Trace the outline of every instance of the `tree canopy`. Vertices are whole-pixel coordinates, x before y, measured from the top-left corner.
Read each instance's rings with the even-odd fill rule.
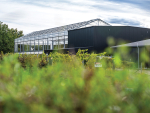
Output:
[[[8,25],[4,24],[2,24],[4,23],[0,21],[0,51],[1,51],[5,52],[3,53],[14,52],[14,39],[15,39],[19,37],[23,36],[23,31],[18,31],[16,27],[16,29],[12,28],[8,28]]]

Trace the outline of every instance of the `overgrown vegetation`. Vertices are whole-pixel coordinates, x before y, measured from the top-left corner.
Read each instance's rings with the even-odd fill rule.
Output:
[[[103,56],[107,53],[96,54],[92,53],[90,54],[85,51],[87,50],[79,50],[76,55],[65,54],[61,54],[56,52],[50,54],[48,59],[46,55],[36,56],[38,55],[29,55],[7,54],[5,55],[1,54],[0,69],[0,113],[65,113],[91,113],[95,112],[108,113],[148,113],[150,110],[149,104],[150,106],[150,84],[149,86],[150,79],[149,75],[145,74],[136,73],[131,70],[133,66],[131,62],[122,62],[119,57],[115,58],[105,57],[99,60],[102,64],[102,68],[95,68],[94,63],[98,61],[96,60],[97,56]],[[113,68],[114,64],[116,68],[120,68],[120,71]],[[52,64],[47,63],[51,59]],[[83,60],[85,60],[85,65],[83,65]]]

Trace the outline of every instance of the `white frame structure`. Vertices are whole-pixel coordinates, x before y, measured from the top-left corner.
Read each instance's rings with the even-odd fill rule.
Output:
[[[38,31],[33,32],[21,37],[17,38],[14,42],[14,52],[16,53],[25,54],[23,53],[32,54],[42,54],[44,50],[53,50],[55,48],[59,49],[62,48],[66,48],[68,43],[68,31],[71,30],[83,28],[93,26],[109,26],[111,25],[107,23],[100,19],[93,19],[93,20],[77,23],[64,26],[54,28]]]

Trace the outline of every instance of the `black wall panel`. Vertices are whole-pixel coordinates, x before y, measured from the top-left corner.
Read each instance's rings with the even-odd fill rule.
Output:
[[[94,35],[93,31],[93,27],[88,27],[90,28],[86,28],[74,30],[68,32],[68,47],[86,47],[93,46],[93,33]]]
[[[92,46],[94,51],[100,52],[104,51],[105,48],[109,47],[108,43],[107,45],[107,40],[109,37],[113,37],[115,41],[115,42],[114,46],[119,44],[120,41],[123,40],[127,42],[128,43],[132,42],[139,41],[146,39],[150,39],[150,29],[144,28],[135,27],[127,26],[95,26],[91,27],[85,28],[74,30],[72,30],[68,32],[68,47],[87,47]]]

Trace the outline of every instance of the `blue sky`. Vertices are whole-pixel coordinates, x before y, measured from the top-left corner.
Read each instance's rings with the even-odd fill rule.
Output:
[[[17,28],[19,30],[23,30],[24,34],[26,34],[35,31],[51,28],[69,24],[85,21],[97,18],[99,18],[111,24],[112,25],[127,25],[141,27],[146,27],[150,28],[150,0],[0,0],[0,21],[1,21],[9,25],[9,27],[13,28]]]

